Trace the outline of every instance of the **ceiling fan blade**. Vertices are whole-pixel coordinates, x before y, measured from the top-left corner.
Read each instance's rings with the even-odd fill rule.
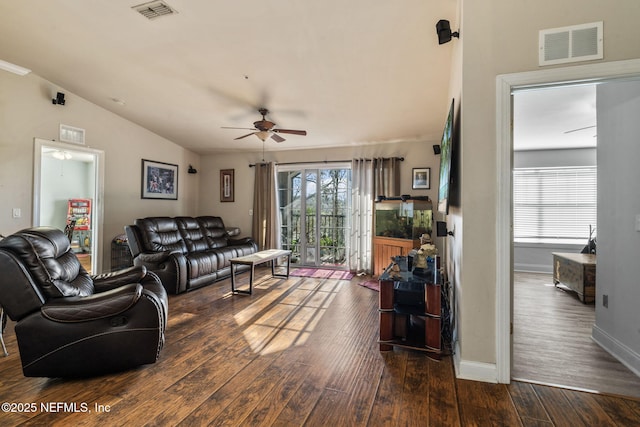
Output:
[[[278,143],[285,141],[285,138],[283,138],[275,133],[274,132],[271,136],[272,139]]]
[[[592,126],[588,126],[574,129],[570,130],[564,132],[564,134],[567,134],[579,131],[589,129],[598,127],[595,125],[590,125]]]
[[[257,132],[253,132],[236,138],[233,139],[236,140],[242,139],[255,134]]]
[[[280,129],[272,129],[273,132],[282,133],[292,134],[306,136],[307,134],[308,133],[304,130],[300,130]]]
[[[233,129],[248,130],[252,130],[256,131],[257,130],[256,128],[252,128],[236,127],[224,127],[224,126],[220,128],[227,129]]]

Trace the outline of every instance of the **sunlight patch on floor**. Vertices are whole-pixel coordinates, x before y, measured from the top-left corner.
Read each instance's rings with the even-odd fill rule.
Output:
[[[304,345],[331,304],[341,287],[337,280],[326,279],[316,280],[304,279],[296,289],[291,289],[291,282],[285,281],[282,286],[271,288],[268,293],[234,316],[236,322],[240,325],[247,325],[243,335],[253,351],[262,355],[282,351],[293,346]]]

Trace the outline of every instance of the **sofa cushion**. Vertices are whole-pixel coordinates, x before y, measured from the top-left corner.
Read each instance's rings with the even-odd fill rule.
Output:
[[[188,279],[194,279],[216,273],[217,271],[223,265],[219,265],[219,259],[217,253],[214,251],[204,251],[198,252],[191,253],[186,256],[187,262]]]
[[[57,229],[50,227],[38,227],[20,231],[2,240],[0,246],[14,253],[29,269],[40,287],[47,298],[79,296],[88,296],[94,294],[94,286],[90,276],[81,265],[71,248],[68,238]]]
[[[199,222],[194,217],[177,217],[176,221],[182,237],[189,253],[205,251],[205,250],[209,249],[209,245],[203,230]]]
[[[196,218],[202,228],[208,243],[210,249],[215,249],[227,246],[227,242],[228,236],[222,218],[214,216],[201,216]]]
[[[149,217],[147,218],[137,219],[135,223],[140,229],[143,246],[146,251],[157,252],[170,251],[177,251],[182,253],[186,253],[187,249],[175,219],[168,217]]]

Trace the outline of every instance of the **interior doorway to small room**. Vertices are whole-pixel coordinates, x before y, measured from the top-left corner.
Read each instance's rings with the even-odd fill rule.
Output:
[[[583,303],[574,292],[554,284],[552,252],[580,253],[591,238],[596,238],[597,196],[597,150],[596,83],[569,84],[547,87],[522,88],[513,91],[512,182],[512,210],[513,232],[512,280],[513,322],[511,378],[520,380],[592,391],[634,396],[634,388],[640,387],[640,378],[635,382],[629,379],[635,375],[591,339],[596,313],[595,303]]]
[[[34,183],[33,220],[34,226],[51,226],[65,231],[78,258],[87,271],[94,274],[101,272],[102,264],[102,253],[101,248],[102,232],[103,164],[104,152],[72,144],[36,139],[34,143]]]
[[[349,163],[324,164],[297,164],[277,166],[277,181],[281,247],[292,251],[291,261],[293,265],[341,269],[348,269],[348,246],[350,222],[351,167]]]

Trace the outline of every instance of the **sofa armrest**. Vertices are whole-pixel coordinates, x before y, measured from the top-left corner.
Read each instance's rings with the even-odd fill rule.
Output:
[[[164,251],[160,252],[144,252],[139,254],[137,258],[143,263],[154,264],[160,264],[167,261],[172,255],[184,255],[180,252],[176,251]]]
[[[123,312],[135,305],[142,295],[143,287],[138,283],[134,283],[104,292],[85,297],[72,297],[51,299],[41,307],[41,312],[44,317],[56,322],[73,323],[90,321],[113,316]]]
[[[147,270],[156,274],[165,288],[167,292],[174,294],[180,293],[187,290],[187,258],[181,251],[165,251],[163,252],[147,252],[139,254],[134,260],[134,265],[139,266],[145,266]]]
[[[92,276],[95,288],[97,293],[103,292],[118,287],[129,284],[141,282],[147,274],[147,270],[145,266],[133,266],[121,270]]]
[[[228,239],[227,241],[229,246],[237,245],[241,245],[249,243],[254,243],[253,239],[249,237],[244,237],[242,238],[232,239]]]

